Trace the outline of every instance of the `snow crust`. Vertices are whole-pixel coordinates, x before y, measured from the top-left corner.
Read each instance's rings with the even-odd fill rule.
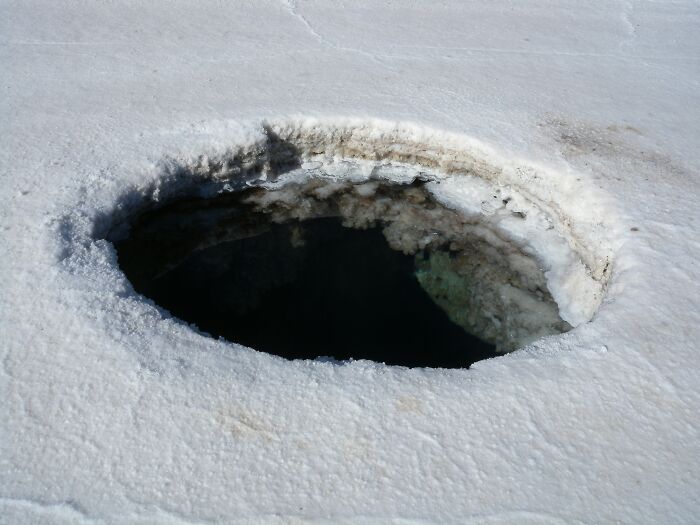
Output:
[[[698,341],[700,337],[700,215],[697,211],[700,120],[699,6],[694,2],[512,3],[499,2],[411,5],[360,2],[344,7],[324,2],[266,2],[236,5],[27,3],[3,5],[0,55],[3,71],[0,213],[0,523],[392,522],[445,523],[693,523],[700,513],[700,394]],[[213,193],[238,180],[220,160],[266,150],[268,129],[300,145],[308,168],[349,157],[400,162],[445,174],[437,194],[451,204],[493,219],[549,261],[547,277],[560,308],[578,328],[465,370],[411,370],[364,362],[291,362],[204,336],[137,295],[117,267],[114,249],[102,235],[134,208],[196,187]],[[504,208],[483,206],[475,185],[459,185],[465,175],[514,195]],[[223,172],[211,185],[199,184],[213,166]],[[604,297],[589,285],[604,282]],[[555,251],[550,236],[563,240]]]
[[[572,184],[556,172],[547,172],[524,163],[499,165],[496,156],[489,153],[474,140],[406,124],[393,124],[377,120],[339,119],[306,119],[256,125],[248,135],[250,142],[190,158],[164,160],[153,184],[140,190],[131,190],[120,199],[115,212],[98,212],[104,216],[115,215],[114,219],[98,220],[100,230],[89,235],[100,234],[139,210],[184,195],[213,195],[238,188],[262,185],[276,191],[265,194],[257,200],[262,208],[280,201],[303,220],[312,214],[313,201],[305,200],[296,188],[313,176],[338,182],[316,190],[316,198],[323,199],[342,188],[346,181],[358,183],[374,180],[408,183],[416,179],[431,180],[431,193],[444,204],[475,220],[478,224],[472,230],[491,244],[503,246],[510,242],[539,259],[563,319],[575,326],[589,320],[600,303],[612,265],[611,238],[615,225],[604,194],[583,184]],[[269,144],[271,135],[295,152],[283,152],[295,168],[278,176],[270,166],[279,160],[279,146]],[[350,221],[353,214],[374,212],[354,209],[344,214]],[[376,219],[357,216],[354,222]],[[408,252],[415,251],[413,247],[398,248]]]

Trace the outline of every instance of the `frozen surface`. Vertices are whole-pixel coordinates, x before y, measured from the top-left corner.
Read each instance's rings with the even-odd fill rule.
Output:
[[[696,208],[700,189],[700,8],[696,2],[491,2],[466,3],[264,2],[204,6],[200,3],[2,3],[0,22],[1,103],[0,276],[0,523],[184,523],[306,520],[501,523],[694,523],[700,513],[700,269],[700,214]],[[614,257],[606,298],[591,322],[510,355],[480,363],[469,370],[408,370],[369,363],[291,362],[204,337],[135,295],[117,268],[112,246],[89,236],[128,191],[137,197],[162,178],[168,159],[191,159],[255,141],[260,120],[291,115],[412,122],[407,130],[436,129],[456,133],[462,144],[504,167],[503,173],[565,210],[574,231],[585,222],[582,239],[608,247]],[[588,217],[600,217],[598,233]]]

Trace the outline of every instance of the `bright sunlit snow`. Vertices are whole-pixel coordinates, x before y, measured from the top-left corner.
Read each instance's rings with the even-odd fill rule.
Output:
[[[145,2],[141,3],[3,2],[0,12],[0,167],[0,523],[134,523],[327,522],[536,524],[545,523],[695,523],[700,513],[700,179],[700,6],[695,2],[508,2],[487,2]],[[139,294],[121,271],[112,238],[127,234],[131,215],[181,196],[217,196],[246,186],[268,188],[256,205],[285,204],[299,217],[350,183],[361,199],[373,199],[376,181],[407,182],[421,179],[437,201],[461,214],[475,234],[525,276],[543,275],[561,319],[574,328],[465,369],[407,368],[366,361],[314,360],[288,360],[207,336]],[[541,314],[516,287],[503,285],[492,297],[510,307],[512,342]],[[428,243],[425,232],[397,228],[384,233],[392,247],[409,252]],[[297,154],[295,169],[275,170],[270,136],[282,138]],[[360,223],[387,210],[348,208],[342,220]],[[327,181],[310,197],[291,189],[308,183],[310,175]],[[360,308],[346,319],[348,332],[367,320]]]

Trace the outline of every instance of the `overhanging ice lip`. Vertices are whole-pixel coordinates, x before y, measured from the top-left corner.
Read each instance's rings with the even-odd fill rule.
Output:
[[[332,356],[338,359],[365,359],[408,366],[466,367],[475,361],[510,351],[546,336],[564,332],[572,328],[558,316],[538,260],[525,243],[511,238],[498,222],[530,222],[527,229],[539,224],[519,209],[505,209],[518,199],[501,193],[477,195],[488,200],[475,203],[490,213],[464,214],[441,204],[436,197],[441,185],[426,168],[385,163],[368,170],[363,161],[344,159],[275,175],[277,182],[271,187],[254,186],[210,198],[181,198],[136,216],[117,231],[123,236],[128,227],[129,237],[115,241],[121,266],[136,290],[207,333],[289,358]],[[343,177],[331,175],[342,163]],[[353,319],[356,329],[348,330]]]
[[[561,318],[574,327],[590,320],[599,306],[612,269],[612,234],[616,225],[601,223],[600,216],[615,217],[610,213],[600,214],[607,197],[600,191],[586,186],[571,174],[561,175],[530,164],[505,161],[474,140],[408,124],[397,124],[374,120],[304,119],[263,122],[251,141],[191,158],[168,157],[162,162],[154,182],[146,187],[124,193],[112,211],[96,219],[92,237],[118,239],[127,234],[129,217],[178,199],[194,196],[208,197],[255,186],[270,190],[261,195],[257,205],[263,207],[277,201],[293,209],[296,196],[289,188],[297,187],[315,177],[324,179],[331,193],[335,184],[353,183],[359,186],[372,180],[399,183],[422,179],[435,199],[474,223],[473,232],[492,246],[515,246],[516,250],[534,258],[546,277],[547,286],[558,306]],[[303,211],[291,211],[291,215],[303,216]]]

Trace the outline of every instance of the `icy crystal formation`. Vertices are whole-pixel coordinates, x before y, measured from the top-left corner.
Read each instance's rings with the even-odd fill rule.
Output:
[[[424,184],[392,185],[376,181],[354,184],[311,179],[306,184],[289,186],[275,191],[258,191],[246,200],[256,205],[256,210],[269,214],[272,221],[281,223],[294,219],[302,220],[322,216],[339,216],[348,228],[365,228],[381,223],[385,237],[392,248],[416,256],[417,279],[434,301],[444,309],[452,321],[496,346],[500,352],[510,351],[544,336],[567,331],[571,327],[559,318],[557,306],[548,292],[544,276],[536,260],[511,243],[490,244],[474,233],[481,225],[436,201]]]
[[[559,318],[557,306],[548,292],[544,276],[535,259],[510,242],[491,243],[477,235],[483,221],[471,219],[439,203],[431,193],[431,183],[420,181],[393,183],[386,180],[357,181],[311,176],[305,180],[288,183],[276,188],[253,188],[223,195],[213,199],[184,200],[143,216],[132,229],[132,238],[128,245],[148,253],[126,269],[134,282],[147,282],[175,268],[193,252],[215,245],[260,235],[271,224],[299,223],[292,230],[292,243],[303,243],[304,221],[332,217],[339,218],[346,228],[361,229],[380,227],[389,247],[415,258],[416,278],[431,299],[444,310],[452,321],[468,332],[496,346],[498,352],[510,351],[543,336],[567,331],[570,326]],[[386,165],[384,169],[399,174],[405,168]],[[267,275],[264,280],[277,281],[280,277]],[[260,283],[263,288],[275,283]]]
[[[324,217],[337,218],[347,228],[379,228],[390,247],[415,258],[415,279],[451,321],[505,353],[547,335],[561,333],[590,320],[600,304],[612,269],[610,230],[599,217],[606,200],[594,191],[578,189],[553,172],[520,163],[506,162],[466,139],[450,134],[431,133],[410,126],[394,127],[378,122],[364,123],[348,119],[336,123],[308,119],[262,125],[259,132],[237,146],[184,159],[164,157],[153,185],[123,195],[111,214],[97,221],[93,236],[118,243],[138,231],[144,245],[158,246],[152,256],[127,272],[132,282],[156,277],[177,267],[195,250],[264,233],[271,224],[287,224]],[[168,214],[187,215],[187,220],[168,223]]]

